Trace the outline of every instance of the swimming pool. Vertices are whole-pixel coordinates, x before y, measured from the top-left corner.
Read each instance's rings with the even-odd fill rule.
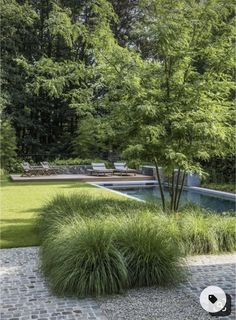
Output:
[[[195,191],[190,189],[184,190],[181,199],[181,203],[188,203],[188,202],[197,204],[204,208],[218,212],[224,212],[228,211],[235,212],[236,210],[236,202],[232,194],[232,198],[222,197],[214,195],[204,192],[204,190],[199,191]],[[132,185],[114,185],[110,186],[105,186],[110,189],[114,189],[122,193],[133,197],[139,199],[152,202],[157,200],[161,198],[158,186],[154,185],[155,186],[139,185],[138,186]],[[165,189],[165,196],[169,197],[168,189]]]

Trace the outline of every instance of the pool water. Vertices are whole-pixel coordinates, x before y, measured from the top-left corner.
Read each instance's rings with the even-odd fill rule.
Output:
[[[221,198],[207,194],[202,194],[204,193],[197,192],[190,190],[183,190],[181,197],[180,204],[189,203],[194,203],[199,205],[207,209],[212,210],[218,212],[224,212],[228,211],[235,212],[236,210],[236,203],[234,200]],[[137,187],[131,186],[133,187],[115,188],[120,192],[132,196],[136,198],[151,202],[156,201],[157,198],[161,200],[161,198],[158,186],[148,187]],[[169,194],[168,190],[165,190],[165,195],[169,198]]]

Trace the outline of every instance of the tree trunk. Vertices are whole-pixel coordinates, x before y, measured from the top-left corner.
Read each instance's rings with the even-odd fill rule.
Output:
[[[180,192],[179,187],[178,189],[179,183],[180,171],[179,167],[178,170],[176,183],[175,190],[174,205],[174,211],[175,211],[177,206],[178,192]]]
[[[157,161],[156,159],[154,160],[157,174],[157,177],[159,185],[161,197],[163,210],[164,212],[166,208],[165,207],[165,198],[163,188],[161,181],[160,173],[159,170]]]
[[[178,197],[175,210],[176,212],[178,209],[180,200],[184,185],[185,178],[186,174],[186,170],[185,172],[184,170],[181,184],[181,187],[179,191]]]
[[[171,190],[172,188],[171,195],[170,193],[171,199],[170,209],[172,212],[174,205],[175,192],[174,185],[175,176],[175,172],[173,169],[172,175]]]

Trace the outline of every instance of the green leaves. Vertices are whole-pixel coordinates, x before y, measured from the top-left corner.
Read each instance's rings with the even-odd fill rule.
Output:
[[[1,159],[1,168],[7,170],[7,171],[11,171],[13,165],[16,157],[16,138],[14,129],[13,129],[9,119],[2,119],[1,122],[0,139]]]
[[[175,169],[203,174],[199,161],[232,152],[232,121],[233,117],[231,105],[233,70],[229,68],[229,64],[225,64],[222,60],[228,60],[233,51],[228,39],[232,37],[232,28],[227,26],[232,24],[232,4],[228,6],[227,10],[219,11],[223,4],[220,0],[198,3],[191,1],[187,3],[181,0],[173,2],[174,1],[142,1],[143,15],[137,26],[138,31],[147,42],[148,51],[142,51],[145,58],[143,64],[137,65],[141,95],[132,96],[132,92],[125,110],[129,124],[127,147],[125,155],[131,158],[141,157],[143,161],[156,162],[158,166],[163,167],[168,174]],[[175,188],[175,176],[172,188]]]
[[[49,17],[46,21],[47,28],[51,35],[55,37],[61,37],[65,42],[67,46],[71,48],[72,46],[73,39],[75,38],[75,29],[73,25],[72,24],[70,16],[70,11],[65,9],[64,10],[57,5],[53,3],[53,8],[50,12]]]
[[[45,1],[27,2],[23,4],[13,0],[9,1],[2,1],[2,24],[1,43],[3,55],[3,62],[5,91],[10,93],[7,112],[11,113],[18,133],[17,136],[20,153],[38,155],[43,158],[50,152],[55,157],[60,156],[60,152],[67,153],[74,137],[76,130],[83,118],[92,113],[96,114],[96,110],[104,90],[104,84],[101,75],[106,74],[104,65],[100,59],[100,53],[110,56],[114,45],[118,48],[110,27],[111,22],[117,19],[110,3],[106,0],[79,2]]]
[[[7,111],[13,118],[21,153],[46,154],[51,150],[56,158],[64,147],[71,154],[73,144],[74,152],[86,156],[102,151],[119,153],[127,148],[132,159],[130,147],[134,148],[134,157],[142,155],[143,160],[150,162],[157,157],[159,165],[172,169],[176,166],[189,170],[195,168],[199,170],[198,161],[217,155],[232,153],[233,129],[233,103],[234,81],[233,74],[234,52],[232,46],[234,35],[233,1],[214,0],[197,2],[193,1],[141,0],[138,5],[123,2],[119,4],[105,0],[79,2],[75,1],[37,1],[20,4],[16,1],[3,1],[2,19],[3,77],[4,90],[9,98]],[[90,130],[97,147],[93,148],[86,137]],[[123,21],[127,13],[131,21]],[[64,146],[62,140],[66,141]]]

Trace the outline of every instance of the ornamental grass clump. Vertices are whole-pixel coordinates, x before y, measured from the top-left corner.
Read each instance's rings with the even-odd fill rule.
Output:
[[[109,294],[122,292],[127,286],[128,280],[127,270],[123,256],[121,252],[115,245],[113,241],[113,235],[114,231],[102,221],[97,219],[91,219],[73,218],[70,223],[62,224],[58,229],[58,233],[48,237],[43,243],[41,252],[42,262],[42,270],[46,277],[52,290],[59,295],[72,295],[81,296]]]
[[[134,287],[172,284],[182,279],[184,270],[178,243],[178,238],[174,235],[170,233],[172,226],[168,225],[168,220],[159,215],[157,216],[149,212],[146,212],[136,216],[126,217],[120,222],[119,230],[116,235],[117,244],[123,254],[127,266],[130,286]]]
[[[229,252],[236,251],[236,222],[235,217],[225,216],[221,217],[218,217],[216,222],[215,220],[213,226],[215,230],[215,233],[218,245],[219,252]]]
[[[235,217],[229,214],[223,215],[194,206],[190,206],[189,208],[185,208],[185,211],[181,213],[180,218],[176,222],[179,229],[180,241],[185,254],[189,255],[200,254],[207,254],[227,252],[231,252],[236,250],[236,221]]]
[[[186,206],[182,211],[175,215],[166,215],[154,205],[126,199],[121,199],[99,192],[95,196],[88,194],[61,195],[54,198],[40,211],[38,223],[42,245],[41,250],[41,266],[51,288],[56,294],[81,296],[102,295],[122,292],[128,288],[145,286],[174,284],[184,278],[185,269],[182,257],[186,255],[226,252],[236,250],[235,217],[218,215],[195,206]]]
[[[213,220],[206,215],[189,213],[183,216],[179,222],[179,226],[181,234],[181,238],[185,254],[191,255],[198,254],[203,254],[214,253],[218,252],[218,244],[216,236],[215,230],[212,226]]]
[[[171,239],[166,219],[149,212],[143,214],[132,215],[134,214],[113,215],[89,218],[79,216],[68,217],[56,222],[50,232],[43,238],[41,250],[41,268],[53,292],[60,295],[67,295],[86,296],[119,293],[128,288],[140,286],[172,284],[180,280],[183,270],[180,266],[181,260],[177,242]]]
[[[48,233],[53,232],[55,224],[57,226],[59,222],[66,218],[71,218],[77,216],[87,217],[108,216],[112,214],[119,215],[124,213],[135,214],[144,210],[144,208],[157,208],[152,204],[139,202],[125,198],[112,197],[106,193],[102,191],[90,194],[80,192],[79,194],[76,193],[68,195],[63,194],[59,194],[55,196],[43,206],[39,214],[38,227],[41,238],[46,237]]]

